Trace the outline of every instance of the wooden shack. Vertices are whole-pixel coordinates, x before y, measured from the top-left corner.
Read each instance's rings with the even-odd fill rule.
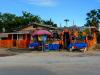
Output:
[[[55,28],[57,27],[54,27],[46,25],[35,23],[33,23],[22,27],[21,28],[16,30],[15,32],[7,33],[0,33],[0,48],[28,48],[28,46],[32,39],[32,35],[31,35],[35,30],[40,29],[53,30],[57,29]]]

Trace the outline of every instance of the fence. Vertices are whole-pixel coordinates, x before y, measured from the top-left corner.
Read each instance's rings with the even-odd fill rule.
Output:
[[[28,48],[28,46],[30,42],[30,40],[17,40],[16,43],[17,48]]]
[[[30,40],[0,40],[0,48],[14,48],[12,47],[21,48],[28,48],[28,46],[30,42]]]
[[[13,46],[13,41],[11,40],[0,40],[0,48],[12,48]]]

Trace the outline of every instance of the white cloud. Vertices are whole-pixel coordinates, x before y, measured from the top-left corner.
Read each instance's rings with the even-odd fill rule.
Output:
[[[54,0],[28,0],[30,4],[31,4],[39,6],[56,6],[57,2]]]

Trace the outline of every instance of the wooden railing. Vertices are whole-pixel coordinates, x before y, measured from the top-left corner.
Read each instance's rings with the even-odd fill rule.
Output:
[[[30,40],[0,40],[0,48],[14,48],[12,47],[21,48],[28,48],[28,46],[30,42]],[[15,45],[14,46],[14,44],[15,44]]]
[[[13,41],[11,40],[0,40],[0,48],[12,48],[13,46]]]

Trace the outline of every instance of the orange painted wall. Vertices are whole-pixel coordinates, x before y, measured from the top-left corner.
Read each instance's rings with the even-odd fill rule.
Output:
[[[11,48],[16,47],[17,48],[28,48],[28,44],[30,43],[30,40],[5,40],[0,40],[0,48]],[[17,46],[14,46],[14,41],[15,41],[16,45]]]
[[[89,48],[95,45],[96,43],[96,33],[94,33],[93,40],[88,40],[88,48]]]
[[[0,48],[12,48],[13,46],[13,41],[11,40],[0,40]]]

